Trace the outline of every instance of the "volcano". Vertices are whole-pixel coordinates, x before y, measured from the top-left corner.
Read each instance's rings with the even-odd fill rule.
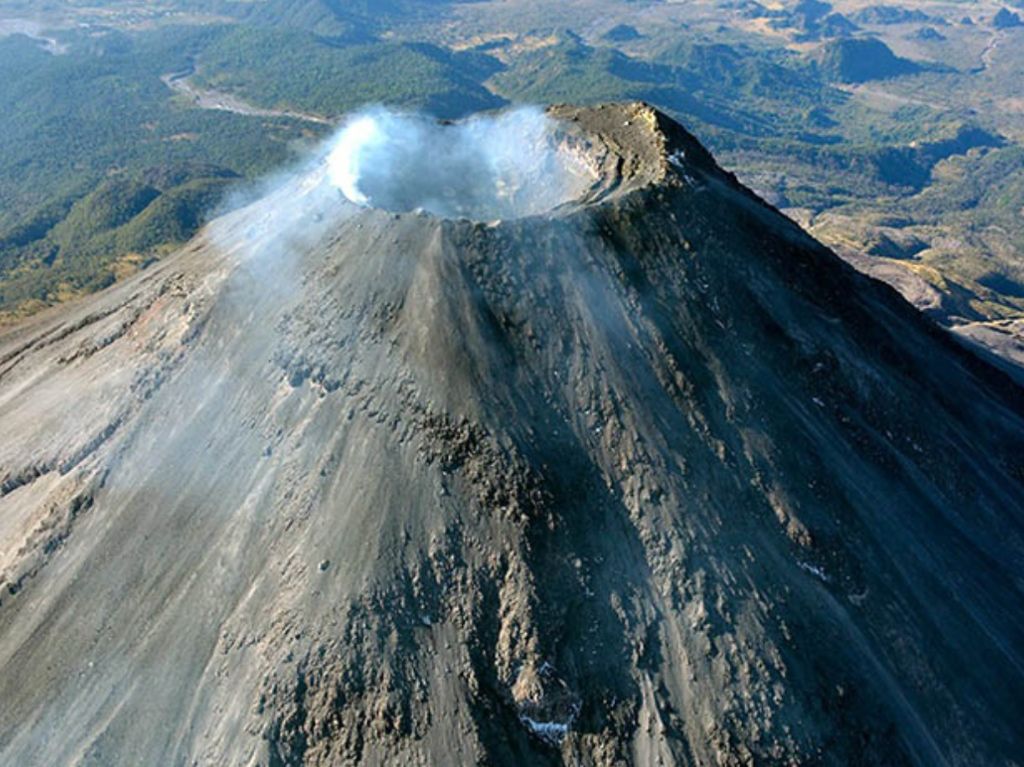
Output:
[[[550,108],[557,131],[543,140],[574,183],[532,194],[547,172],[492,179],[504,192],[477,205],[451,177],[427,196],[452,208],[425,205],[411,184],[432,184],[431,172],[380,176],[345,197],[322,162],[209,226],[182,251],[101,295],[36,317],[0,337],[0,757],[4,765],[923,765],[1021,765],[1024,756],[1024,399],[1021,389],[916,312],[890,288],[859,274],[727,174],[685,129],[644,104]]]

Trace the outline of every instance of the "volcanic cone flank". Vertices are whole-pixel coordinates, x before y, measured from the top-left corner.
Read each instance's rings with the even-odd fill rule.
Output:
[[[38,318],[0,338],[0,760],[3,764],[398,765],[1014,764],[1024,751],[1024,561],[1024,402],[1018,389],[918,315],[890,289],[859,275],[724,173],[689,133],[647,106],[553,107],[561,146],[589,168],[587,188],[548,213],[488,222],[352,206],[313,173],[214,223],[184,251],[91,301]]]

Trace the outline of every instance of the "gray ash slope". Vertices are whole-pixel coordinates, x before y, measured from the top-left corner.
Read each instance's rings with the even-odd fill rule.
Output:
[[[644,105],[554,110],[603,172],[585,198],[548,216],[487,224],[366,210],[317,199],[304,181],[279,194],[310,201],[298,235],[285,242],[273,233],[295,228],[273,196],[218,221],[178,256],[86,303],[44,316],[0,338],[0,763],[23,765],[557,765],[855,764],[876,765],[1013,765],[1024,760],[1024,399],[1020,390],[919,316],[890,289],[858,274],[726,175],[685,131]]]

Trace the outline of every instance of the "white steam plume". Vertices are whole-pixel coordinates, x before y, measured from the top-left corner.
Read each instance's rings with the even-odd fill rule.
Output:
[[[578,155],[559,142],[557,123],[537,108],[521,108],[493,115],[477,116],[456,124],[440,123],[423,116],[391,112],[379,108],[352,118],[336,137],[327,159],[329,180],[355,205],[398,211],[420,210],[442,217],[484,220],[521,217],[543,213],[580,197],[595,180],[594,170]]]

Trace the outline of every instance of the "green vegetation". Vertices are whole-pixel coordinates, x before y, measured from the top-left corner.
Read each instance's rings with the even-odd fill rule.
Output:
[[[67,215],[42,236],[23,238],[21,246],[4,243],[21,257],[18,265],[8,271],[6,279],[0,283],[0,306],[41,305],[68,295],[95,290],[110,284],[119,274],[144,265],[169,246],[189,239],[221,200],[232,176],[224,173],[218,176],[194,178],[172,187],[158,189],[139,179],[121,176],[104,181],[93,191],[73,204]]]
[[[479,84],[496,68],[496,63],[479,54],[454,54],[431,45],[381,42],[342,45],[299,30],[274,30],[258,27],[237,27],[204,50],[196,83],[207,88],[230,91],[261,107],[294,109],[332,117],[370,102],[423,109],[443,117],[457,117],[503,104]]]
[[[822,71],[827,78],[837,82],[858,83],[901,76],[918,72],[921,68],[916,63],[896,56],[883,41],[873,38],[850,38],[831,41],[823,47],[819,59]]]
[[[684,119],[717,148],[738,143],[741,135],[763,137],[801,134],[805,131],[807,111],[841,99],[803,71],[728,45],[679,40],[659,52],[653,61],[639,61],[611,48],[592,48],[573,34],[564,34],[559,43],[517,58],[515,64],[493,77],[494,89],[511,100],[544,103],[567,101],[587,103],[627,99],[644,99]]]
[[[231,177],[262,175],[289,159],[292,143],[308,132],[307,127],[285,121],[258,121],[231,114],[196,110],[175,102],[159,76],[185,65],[187,57],[217,34],[217,30],[164,30],[157,34],[129,36],[114,34],[72,39],[68,54],[54,57],[30,39],[17,36],[0,40],[0,103],[13,106],[0,111],[0,310],[10,310],[29,301],[36,305],[110,283],[121,257],[187,239],[213,208]]]
[[[638,97],[650,84],[634,77],[628,70],[628,58],[611,48],[591,48],[574,35],[566,34],[558,43],[518,57],[513,66],[497,74],[493,79],[495,90],[510,100],[533,103],[549,103],[572,102],[584,104]]]

